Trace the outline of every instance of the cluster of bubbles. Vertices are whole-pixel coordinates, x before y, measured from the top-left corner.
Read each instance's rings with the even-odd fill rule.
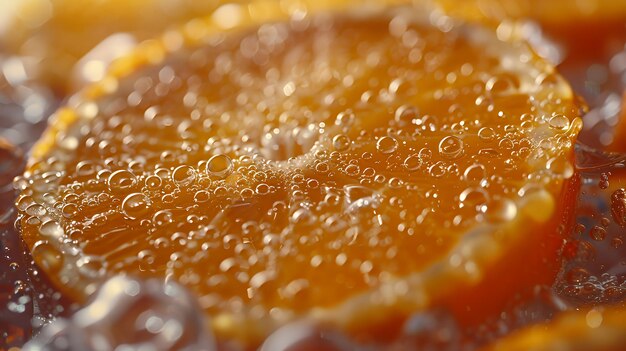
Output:
[[[26,268],[28,263],[23,254],[23,249],[17,233],[13,227],[16,216],[16,211],[12,204],[15,194],[12,188],[12,178],[17,175],[23,167],[23,157],[19,149],[5,142],[0,142],[0,267],[3,267],[0,271],[0,341],[0,347],[18,346],[24,343],[29,337],[31,329],[31,319],[33,315],[33,292],[30,286]]]
[[[60,300],[60,294],[50,287],[45,279],[32,264],[30,256],[22,242],[15,224],[18,214],[14,202],[17,195],[12,180],[23,172],[25,163],[25,153],[39,137],[46,124],[47,118],[59,101],[50,90],[33,78],[36,63],[24,58],[0,56],[0,246],[1,250],[0,261],[0,302],[0,348],[5,349],[22,346],[39,327],[51,318],[64,311],[64,305]]]
[[[582,305],[608,303],[610,304],[622,302],[626,296],[626,250],[624,231],[626,224],[625,218],[626,210],[626,184],[623,178],[624,160],[621,155],[600,153],[580,146],[577,154],[581,180],[581,189],[577,201],[576,214],[576,223],[564,249],[564,263],[560,277],[554,285],[560,296],[574,305]]]

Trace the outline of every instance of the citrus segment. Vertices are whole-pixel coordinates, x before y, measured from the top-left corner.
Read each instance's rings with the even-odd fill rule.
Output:
[[[486,351],[496,351],[500,350],[515,351],[569,350],[602,351],[621,351],[626,343],[626,325],[624,321],[626,317],[626,310],[622,307],[597,307],[595,308],[581,311],[565,313],[554,320],[544,325],[536,325],[517,331],[488,347],[481,350]]]
[[[288,10],[270,1],[263,8],[242,6],[240,22],[225,32],[212,18],[183,28],[178,48],[155,42],[142,45],[133,55],[114,64],[109,77],[70,100],[69,106],[57,111],[46,134],[35,148],[17,203],[22,215],[23,235],[36,261],[67,294],[80,301],[93,292],[106,277],[117,273],[177,280],[195,293],[220,337],[231,336],[253,344],[285,321],[300,317],[312,318],[350,329],[366,328],[442,301],[460,288],[473,295],[482,279],[506,255],[517,258],[500,266],[514,272],[525,262],[554,262],[559,238],[547,239],[560,222],[558,201],[572,172],[572,142],[580,128],[579,110],[567,84],[523,43],[500,41],[490,30],[433,13],[421,7],[367,7],[341,12],[308,14],[299,6]],[[550,250],[519,253],[514,247],[546,239]],[[501,290],[481,290],[496,305],[506,299]],[[517,280],[523,284],[535,282],[534,274]]]

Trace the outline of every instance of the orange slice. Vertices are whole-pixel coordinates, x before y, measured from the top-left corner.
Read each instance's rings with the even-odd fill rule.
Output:
[[[626,309],[618,307],[597,307],[584,311],[565,313],[554,320],[544,325],[535,325],[518,331],[488,347],[481,351],[544,351],[563,350],[574,351],[580,350],[589,351],[618,351],[623,350],[626,343]]]
[[[107,60],[119,50],[123,50],[132,44],[133,39],[144,40],[155,36],[174,24],[181,24],[194,17],[212,13],[224,2],[215,0],[207,1],[182,0],[172,1],[134,0],[101,0],[90,2],[70,0],[24,0],[26,1],[0,3],[0,10],[4,21],[0,26],[0,39],[4,50],[10,53],[34,58],[39,61],[35,68],[40,79],[56,88],[62,93],[67,93],[80,78],[68,79],[77,73],[84,83],[103,75]],[[98,51],[105,53],[100,57],[92,57],[75,69],[75,65],[91,50],[103,40],[116,34],[118,39],[109,41],[109,46]]]
[[[62,96],[73,92],[87,84],[101,79],[110,61],[126,53],[138,41],[150,39],[167,30],[200,16],[215,16],[217,21],[228,22],[230,17],[229,8],[232,3],[249,3],[249,0],[209,0],[205,1],[185,0],[164,1],[144,0],[101,0],[89,2],[70,0],[26,0],[0,3],[0,44],[5,52],[34,59],[36,64],[29,68],[29,73],[53,88]],[[293,0],[291,6],[302,6]],[[328,0],[321,0],[321,4],[332,2]],[[365,0],[362,2],[375,2],[379,0]]]
[[[566,191],[566,180],[572,176],[572,142],[582,125],[571,89],[549,64],[540,59],[524,43],[498,40],[493,32],[476,24],[463,23],[421,7],[362,6],[349,10],[352,1],[312,9],[269,1],[230,8],[238,21],[226,23],[215,18],[189,23],[177,37],[143,43],[134,54],[115,63],[105,80],[84,91],[53,116],[50,127],[34,149],[25,177],[19,180],[22,232],[35,260],[66,294],[81,302],[109,275],[121,274],[177,280],[197,295],[219,338],[235,338],[251,346],[280,325],[297,318],[308,318],[354,332],[368,330],[378,336],[412,312],[435,305],[448,306],[462,323],[471,323],[500,310],[509,296],[529,285],[551,281],[557,269],[557,250],[562,240],[557,230],[572,193]]]
[[[471,0],[467,1],[453,0],[434,0],[446,9],[467,18],[479,20],[486,18],[498,19],[515,18],[532,18],[544,24],[567,24],[591,21],[595,22],[599,19],[611,21],[623,20],[626,16],[626,5],[620,1],[584,0],[578,0],[574,2],[566,0],[554,0],[550,1],[534,0]]]

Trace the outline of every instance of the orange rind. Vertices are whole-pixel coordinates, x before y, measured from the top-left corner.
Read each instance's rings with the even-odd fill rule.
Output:
[[[573,142],[581,126],[579,107],[569,85],[522,41],[498,39],[494,32],[477,24],[463,22],[418,5],[394,7],[382,4],[356,7],[349,1],[305,7],[301,3],[267,1],[230,7],[238,21],[225,23],[213,17],[193,21],[160,40],[144,42],[130,55],[114,62],[105,78],[76,95],[52,117],[49,128],[33,150],[26,176],[17,180],[23,237],[38,265],[64,293],[76,301],[85,301],[108,276],[119,274],[176,280],[196,294],[218,337],[234,339],[251,346],[288,321],[303,318],[376,337],[413,312],[436,306],[448,307],[462,323],[470,324],[498,311],[517,290],[554,279],[562,237],[557,231],[573,198],[569,183],[572,173]]]
[[[445,10],[466,18],[481,20],[487,18],[499,20],[512,18],[519,19],[534,19],[543,24],[553,25],[585,22],[606,21],[622,21],[626,16],[626,5],[620,1],[584,0],[571,1],[563,0],[544,1],[540,0],[471,0],[467,1],[459,0],[433,0],[443,6]]]
[[[508,336],[481,350],[486,351],[554,351],[558,350],[569,351],[590,351],[618,351],[623,350],[626,343],[626,310],[622,307],[597,307],[581,311],[569,312],[564,313],[546,324],[534,325],[515,332]]]

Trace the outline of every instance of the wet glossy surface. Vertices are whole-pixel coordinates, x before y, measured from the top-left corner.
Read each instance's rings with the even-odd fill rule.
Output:
[[[466,330],[459,328],[458,324],[448,311],[432,310],[417,314],[405,322],[400,338],[389,346],[368,346],[353,340],[333,330],[321,331],[318,327],[294,324],[278,331],[265,342],[264,348],[292,350],[303,350],[304,344],[322,345],[318,349],[341,350],[364,349],[409,349],[413,348],[439,350],[475,349],[477,344],[483,344],[522,326],[551,319],[556,313],[581,306],[623,302],[625,273],[623,234],[623,189],[626,185],[622,179],[622,165],[618,155],[617,160],[580,149],[578,153],[582,190],[577,211],[578,225],[574,230],[572,237],[565,246],[564,257],[566,261],[562,272],[554,287],[546,286],[531,289],[519,300],[512,299],[499,318],[489,320],[477,329]],[[35,328],[50,315],[59,314],[58,293],[35,286],[37,291],[45,294],[38,296],[44,303],[44,317],[32,303],[33,294],[30,282],[22,287],[18,282],[20,288],[11,290],[10,284],[3,292],[7,302],[7,311],[0,310],[0,324],[4,320],[12,320],[13,324],[7,324],[10,336],[4,339],[8,345],[19,345],[27,338],[31,331],[29,320],[32,314],[41,315],[35,321]],[[2,273],[3,282],[28,281],[36,281],[39,274],[36,270],[26,271],[28,258],[23,253],[11,224],[7,226],[4,235],[7,266],[16,268]],[[26,122],[26,126],[31,128],[33,134],[9,133],[18,137],[14,143],[29,145],[37,134],[38,123]],[[184,169],[175,176],[172,171],[168,176],[172,184],[185,183],[191,174],[197,176],[199,171]],[[73,330],[74,335],[79,335],[76,325],[59,322],[41,336],[43,340],[58,329]],[[212,167],[205,167],[218,174],[225,170],[233,173],[227,161],[217,158]],[[593,82],[597,80],[597,69],[586,75],[584,86],[592,88],[584,94],[595,94]],[[6,152],[7,168],[16,173],[19,158],[12,152]],[[446,150],[454,150],[455,142],[436,147],[442,156],[447,155]],[[619,56],[611,61],[608,72],[610,78],[619,66]],[[376,146],[388,150],[385,139],[378,138]],[[31,121],[15,112],[12,117],[16,121]],[[575,69],[571,74],[574,79],[580,79],[580,75]],[[165,319],[179,320],[166,311]],[[133,311],[126,311],[124,317],[131,319]],[[237,346],[225,344],[221,348],[228,350]],[[14,211],[6,210],[7,217],[12,218]],[[157,309],[161,306],[158,302],[152,306]],[[135,337],[131,334],[123,334],[130,339]],[[12,197],[11,192],[7,190],[7,198]],[[127,184],[122,176],[120,184]],[[620,90],[611,85],[614,92]],[[267,152],[277,151],[274,147]],[[602,113],[614,110],[604,109]]]

